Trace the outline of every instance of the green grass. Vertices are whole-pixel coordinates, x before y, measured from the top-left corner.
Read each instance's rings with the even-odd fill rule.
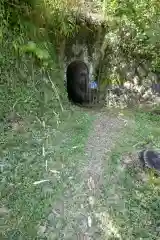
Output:
[[[80,215],[86,215],[85,208],[81,209],[80,204],[86,202],[85,181],[81,173],[85,164],[84,148],[88,133],[92,125],[93,116],[84,111],[69,105],[63,83],[63,74],[57,64],[57,57],[55,53],[54,43],[49,41],[42,26],[42,35],[36,26],[26,20],[25,24],[20,19],[20,27],[16,25],[16,16],[20,8],[12,9],[15,13],[12,20],[8,5],[7,14],[4,19],[4,12],[1,10],[0,49],[0,64],[1,68],[0,91],[0,173],[0,239],[14,240],[53,239],[75,239],[74,232],[78,232],[81,225],[77,225],[77,221],[81,222]],[[122,239],[159,239],[158,232],[160,211],[159,200],[160,188],[152,182],[145,182],[140,178],[142,171],[137,167],[127,166],[126,168],[122,167],[121,160],[122,155],[128,155],[147,143],[160,148],[160,138],[159,119],[149,114],[137,112],[136,114],[129,113],[129,117],[135,119],[135,125],[124,134],[111,154],[110,161],[106,160],[106,165],[104,169],[104,185],[97,205],[93,210],[93,215],[99,211],[108,214],[113,223],[112,230],[114,225]],[[63,16],[56,14],[53,19],[53,23],[48,28],[54,27],[60,30],[52,33],[53,37],[67,36],[73,33],[76,27],[67,22],[61,25]],[[53,211],[65,198],[65,215],[56,217]],[[20,51],[26,49],[27,42],[32,40],[35,44],[32,54],[28,56]],[[42,63],[46,50],[49,54],[49,65],[45,67]],[[110,229],[108,220],[104,225],[104,231],[108,237]],[[39,226],[47,228],[46,233],[38,235]],[[42,58],[42,62],[37,64],[37,55]],[[16,28],[11,30],[8,26],[14,23]],[[36,185],[35,181],[48,180]],[[107,239],[117,239],[114,235]],[[37,22],[41,20],[38,13]],[[7,23],[8,18],[13,21]]]
[[[24,113],[22,123],[25,129],[13,129],[14,122],[8,128],[8,122],[6,123],[4,118],[1,122],[0,128],[1,128],[0,140],[1,144],[0,150],[1,162],[1,180],[0,191],[1,203],[0,208],[6,208],[8,213],[3,215],[1,221],[1,228],[2,234],[1,239],[37,239],[37,225],[45,221],[55,202],[62,197],[68,186],[70,181],[69,176],[78,172],[79,161],[83,158],[83,149],[88,131],[90,127],[92,119],[88,114],[80,111],[75,111],[67,110],[59,114],[59,123],[57,126],[57,120],[54,114],[49,111],[45,111],[44,122],[45,120],[45,128],[36,117],[37,113],[34,108],[34,103],[28,105],[21,100],[14,109],[18,113]],[[34,186],[35,181],[45,180],[44,179],[48,181]],[[29,109],[33,113],[26,117],[25,109]],[[25,93],[25,100],[27,95],[27,89],[23,89],[23,94],[19,92],[19,97]],[[11,98],[17,100],[17,94],[12,94]],[[29,90],[28,95],[32,92]],[[6,104],[10,104],[9,100]],[[58,171],[57,175],[54,171]]]
[[[79,185],[80,178],[79,167],[83,161],[83,150],[89,129],[91,128],[92,116],[69,104],[67,99],[63,81],[63,74],[60,70],[57,64],[54,49],[52,45],[47,38],[40,41],[35,38],[37,48],[47,49],[50,54],[50,67],[45,67],[42,65],[38,66],[35,62],[35,58],[24,54],[19,56],[14,48],[14,44],[21,46],[17,35],[22,41],[22,46],[28,39],[23,34],[19,36],[19,32],[13,33],[10,29],[4,28],[3,37],[0,47],[1,51],[0,61],[2,72],[0,94],[0,169],[1,173],[0,178],[0,239],[14,239],[18,240],[23,239],[43,239],[37,236],[38,225],[43,225],[48,221],[48,217],[57,201],[60,200],[72,185],[73,189]],[[64,218],[56,232],[56,236],[50,239],[60,239],[61,228],[64,223]],[[34,183],[41,180],[48,180],[36,185]]]
[[[138,111],[137,112],[129,113],[130,118],[135,119],[135,123],[130,126],[117,143],[111,154],[110,159],[106,161],[106,165],[104,173],[104,187],[100,205],[102,209],[108,209],[106,211],[110,216],[113,222],[113,224],[116,228],[122,239],[160,239],[160,234],[159,230],[160,224],[159,218],[160,214],[160,180],[157,185],[155,179],[153,179],[152,174],[143,171],[140,167],[135,153],[140,149],[147,145],[154,148],[160,148],[160,121],[159,116],[154,116],[149,113],[145,113]],[[123,161],[128,160],[130,161],[124,167]],[[145,175],[146,180],[143,179]],[[112,238],[114,235],[110,239],[116,239]]]

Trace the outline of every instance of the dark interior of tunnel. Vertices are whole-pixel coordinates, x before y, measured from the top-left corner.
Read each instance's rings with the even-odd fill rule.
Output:
[[[72,103],[76,104],[80,104],[89,103],[89,70],[87,66],[83,61],[75,60],[68,65],[67,70],[66,76],[67,78],[67,88],[68,98]]]

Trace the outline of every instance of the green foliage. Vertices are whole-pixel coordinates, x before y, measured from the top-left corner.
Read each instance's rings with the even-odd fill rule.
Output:
[[[76,32],[79,28],[72,14],[72,8],[81,6],[77,0],[11,0],[2,0],[0,4],[0,71],[1,75],[0,102],[1,106],[0,113],[0,156],[1,176],[0,195],[1,199],[0,214],[7,210],[1,219],[1,239],[38,239],[37,232],[39,224],[44,226],[56,202],[63,198],[66,190],[69,195],[68,185],[74,197],[81,190],[81,168],[83,164],[82,154],[87,132],[92,123],[90,117],[82,111],[71,111],[66,100],[63,85],[63,74],[57,65],[56,44],[61,42]],[[156,69],[159,65],[159,54],[157,50],[159,42],[159,1],[108,1],[104,0],[103,4],[109,17],[110,29],[120,39],[119,44],[130,55],[135,53],[146,54],[152,59]],[[159,197],[159,188],[143,189],[139,186],[137,191],[129,191],[135,187],[129,173],[122,173],[116,184],[108,182],[104,191],[110,191],[109,185],[118,191],[113,195],[122,194],[122,205],[111,204],[107,197],[108,209],[122,232],[123,239],[138,239],[142,236],[147,239],[156,239],[155,232],[150,221],[155,222],[159,217]],[[152,140],[154,145],[159,147],[159,122],[151,123],[146,116],[141,114],[137,118],[137,128],[133,130],[131,136],[122,141],[130,150],[137,141]],[[70,220],[70,216],[74,215],[71,204],[68,203],[66,219],[59,219],[58,223],[53,219],[49,228],[57,237],[45,236],[49,239],[63,239],[66,234],[76,229],[66,228],[65,222],[72,224],[75,216]],[[106,174],[108,178],[113,179],[114,173],[119,173],[117,166],[113,166],[113,173],[107,165]],[[150,234],[146,233],[144,229],[147,215]],[[37,181],[45,179],[49,181],[38,185],[33,184]],[[19,120],[10,116],[14,113],[21,119]],[[127,221],[126,227],[124,232],[124,225]],[[58,176],[53,173],[58,171]],[[79,208],[79,197],[78,199],[78,210]],[[118,192],[122,187],[122,192]],[[69,111],[63,110],[69,108]],[[82,191],[79,196],[83,195]],[[67,238],[72,239],[73,236]]]
[[[120,135],[115,147],[110,156],[110,161],[106,161],[105,172],[105,185],[104,194],[101,198],[107,212],[111,217],[114,224],[117,228],[122,239],[138,240],[141,239],[152,239],[159,240],[159,218],[160,210],[159,205],[160,197],[160,186],[159,177],[156,179],[151,170],[146,171],[141,168],[137,156],[137,152],[143,148],[140,143],[145,143],[145,148],[147,144],[154,148],[160,148],[160,131],[159,127],[160,119],[155,116],[149,114],[141,111],[132,109],[129,113],[129,111],[120,113],[125,116],[128,115],[128,128],[126,125],[126,132],[124,132]]]
[[[19,47],[19,52],[22,54],[26,53],[30,54],[38,60],[40,61],[43,66],[47,66],[49,62],[51,59],[51,58],[47,50],[45,49],[40,48],[37,44],[31,41],[28,42],[28,43]]]
[[[26,31],[30,32],[30,22],[37,27],[36,31],[38,30],[41,32],[47,32],[48,36],[50,36],[54,42],[59,43],[64,39],[69,37],[79,29],[79,27],[76,23],[76,20],[72,13],[71,9],[72,9],[80,5],[77,0],[70,0],[72,1],[65,0],[61,1],[55,0],[37,0],[31,1],[25,0],[21,1],[13,0],[12,2],[8,1],[2,1],[1,5],[1,14],[0,18],[7,23],[10,27],[19,28],[23,27],[23,29],[27,27]]]
[[[63,84],[63,74],[57,65],[55,51],[55,39],[49,40],[48,33],[51,29],[54,31],[55,18],[52,24],[48,25],[45,20],[40,25],[39,21],[42,15],[37,10],[36,15],[38,19],[39,26],[36,21],[32,22],[33,17],[32,12],[37,5],[28,6],[28,1],[1,1],[0,6],[0,72],[1,76],[0,101],[1,106],[0,113],[0,139],[1,143],[0,152],[0,182],[0,210],[1,224],[0,239],[37,239],[38,225],[45,221],[52,210],[53,205],[64,193],[64,189],[70,184],[69,179],[71,169],[77,173],[76,168],[79,164],[84,141],[90,124],[87,114],[79,112],[71,113],[70,109],[66,100]],[[60,174],[63,178],[59,180],[50,170],[57,169],[57,173],[60,170],[62,165],[67,165]],[[34,185],[35,181],[43,180],[44,178],[49,180],[46,185]],[[56,235],[60,233],[62,229],[56,229]],[[72,147],[79,145],[78,151]],[[45,23],[43,30],[39,27]],[[70,111],[62,111],[67,108],[68,107]],[[58,38],[58,34],[53,36]],[[80,132],[79,128],[84,130]],[[61,32],[63,36],[63,31],[64,27]]]
[[[110,26],[112,30],[120,39],[119,44],[123,50],[129,55],[127,56],[136,57],[141,56],[148,59],[152,61],[152,65],[154,70],[160,70],[160,51],[156,50],[160,48],[159,41],[160,43],[160,2],[157,0],[151,0],[143,1],[133,0],[125,1],[111,0],[106,2],[106,13],[107,17],[110,22]]]

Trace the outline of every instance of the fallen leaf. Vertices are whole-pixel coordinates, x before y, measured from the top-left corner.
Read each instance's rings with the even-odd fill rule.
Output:
[[[92,224],[92,220],[90,216],[88,216],[88,225],[90,228]]]
[[[59,174],[60,172],[56,170],[51,170],[49,171],[55,174]]]
[[[95,204],[95,200],[93,196],[89,196],[89,203],[93,208],[94,202]]]
[[[36,185],[46,182],[50,181],[48,180],[39,180],[41,181],[36,181],[32,184]]]

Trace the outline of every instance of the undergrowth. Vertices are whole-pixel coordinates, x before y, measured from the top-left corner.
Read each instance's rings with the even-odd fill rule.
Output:
[[[120,237],[119,239],[159,239],[159,223],[160,205],[159,207],[160,182],[154,175],[153,171],[144,171],[141,167],[138,158],[137,153],[144,148],[149,147],[156,149],[160,149],[160,135],[159,122],[160,124],[159,116],[154,115],[140,111],[127,113],[129,117],[135,120],[134,125],[132,122],[131,126],[126,128],[127,130],[117,143],[111,154],[109,162],[106,163],[104,178],[105,178],[105,186],[101,203],[105,209],[109,209],[106,212],[112,217],[113,225],[116,229]]]
[[[48,216],[53,207],[54,203],[62,197],[70,182],[69,178],[71,169],[76,170],[82,155],[83,148],[88,131],[92,120],[87,114],[77,110],[68,103],[63,81],[63,74],[58,63],[54,41],[52,42],[46,32],[34,25],[29,16],[25,15],[26,11],[30,10],[30,6],[25,7],[22,17],[17,1],[4,5],[0,4],[1,8],[0,63],[1,67],[0,94],[0,163],[1,179],[0,190],[0,239],[37,239],[37,235],[41,224],[45,225]],[[12,6],[16,5],[14,9],[16,14],[12,15]],[[59,230],[55,233],[59,239],[61,231]]]
[[[57,53],[57,44],[74,33],[78,28],[74,18],[68,12],[73,6],[80,7],[76,1],[6,1],[2,0],[0,4],[0,71],[1,75],[0,84],[0,169],[1,173],[0,196],[0,239],[7,239],[25,240],[34,239],[42,239],[41,235],[37,237],[39,226],[46,227],[48,215],[52,211],[54,203],[62,197],[66,189],[70,188],[70,184],[75,185],[80,183],[77,175],[82,158],[85,141],[92,119],[86,112],[78,111],[68,103],[63,83],[63,75],[59,65]],[[108,210],[118,226],[123,239],[157,239],[159,224],[159,188],[139,183],[136,178],[137,170],[119,172],[117,181],[117,170],[122,152],[130,152],[133,146],[142,141],[151,140],[159,148],[159,135],[158,120],[149,115],[141,114],[136,114],[136,125],[129,135],[124,136],[121,146],[116,149],[112,157],[112,164],[105,169],[107,185],[104,191],[103,204]],[[64,239],[62,233],[65,228],[65,223],[62,219],[53,230],[50,239]],[[115,204],[107,199],[118,195],[120,202]],[[108,184],[111,175],[116,184]],[[75,178],[73,182],[70,177]]]

